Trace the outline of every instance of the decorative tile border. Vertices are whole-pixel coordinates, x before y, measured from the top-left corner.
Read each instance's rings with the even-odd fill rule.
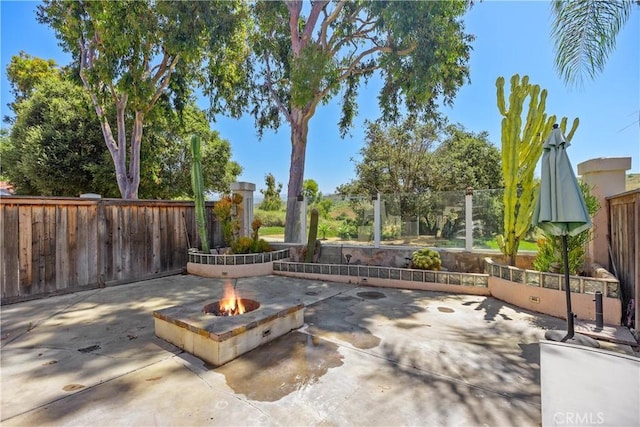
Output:
[[[273,272],[286,272],[312,274],[322,274],[357,277],[360,278],[375,278],[427,283],[436,283],[453,285],[483,287],[488,287],[488,274],[451,272],[445,271],[436,271],[402,268],[375,266],[352,265],[336,264],[310,264],[294,262],[278,261],[273,264]]]
[[[549,273],[532,270],[525,270],[510,266],[495,263],[491,258],[485,258],[485,271],[491,276],[501,278],[513,282],[530,286],[540,287],[557,290],[565,290],[564,274]],[[589,294],[599,291],[606,297],[615,298],[619,298],[620,294],[620,288],[619,281],[614,279],[576,276],[570,276],[569,280],[571,292]]]
[[[218,265],[238,265],[255,264],[271,262],[281,260],[289,257],[289,249],[285,249],[281,250],[254,254],[221,254],[206,254],[190,252],[188,255],[188,262],[199,264]]]

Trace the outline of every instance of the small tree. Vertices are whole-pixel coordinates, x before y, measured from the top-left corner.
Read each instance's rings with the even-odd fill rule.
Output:
[[[263,195],[263,200],[259,206],[260,209],[267,211],[276,211],[281,209],[282,205],[282,200],[280,194],[280,190],[281,192],[283,183],[278,183],[276,188],[276,180],[273,174],[270,173],[265,176],[265,181],[266,189],[260,191]]]

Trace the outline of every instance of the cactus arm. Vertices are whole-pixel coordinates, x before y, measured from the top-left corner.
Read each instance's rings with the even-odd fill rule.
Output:
[[[571,141],[579,125],[579,118],[575,118],[573,122],[572,127],[568,134],[566,134],[566,137],[567,141]]]
[[[196,213],[196,222],[201,243],[201,248],[205,253],[209,253],[210,251],[206,226],[205,204],[204,195],[204,186],[201,161],[202,160],[201,151],[201,138],[194,134],[191,139],[191,152],[192,156],[191,173],[192,188],[194,193],[194,201]]]

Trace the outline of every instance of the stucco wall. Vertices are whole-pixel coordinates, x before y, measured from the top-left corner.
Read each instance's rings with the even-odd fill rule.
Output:
[[[567,318],[566,301],[566,295],[564,291],[515,283],[498,277],[490,276],[488,282],[489,290],[492,296],[501,300],[529,310],[565,319]],[[594,294],[571,293],[571,309],[578,319],[594,321],[595,317]],[[619,325],[622,313],[620,300],[616,298],[603,297],[603,315],[605,324]]]

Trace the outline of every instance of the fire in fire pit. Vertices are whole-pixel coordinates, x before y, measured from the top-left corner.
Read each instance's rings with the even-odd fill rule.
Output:
[[[241,298],[235,293],[235,288],[228,283],[225,286],[225,292],[223,298],[216,302],[204,306],[203,311],[206,314],[212,314],[216,316],[237,316],[257,309],[260,305],[258,302],[250,299]]]

